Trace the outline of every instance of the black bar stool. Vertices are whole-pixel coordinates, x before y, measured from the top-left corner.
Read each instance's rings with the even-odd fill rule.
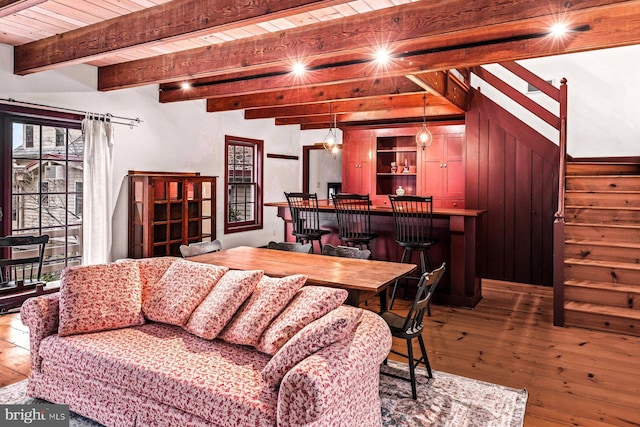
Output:
[[[320,253],[322,253],[322,243],[321,239],[323,235],[330,234],[329,230],[320,229],[320,224],[319,215],[317,194],[303,193],[285,193],[292,217],[293,234],[296,238],[296,242],[300,243],[311,242],[311,253],[313,253],[313,241],[316,240],[319,242]]]
[[[339,239],[347,246],[356,246],[360,248],[366,247],[366,249],[371,250],[370,243],[378,235],[371,232],[370,211],[370,207],[371,203],[368,194],[364,195],[342,193],[333,195],[333,200],[338,222],[339,234]]]
[[[404,296],[407,294],[407,279],[419,280],[424,273],[433,270],[429,249],[438,242],[433,236],[432,217],[433,202],[432,197],[410,196],[399,196],[389,195],[393,213],[394,224],[397,244],[403,248],[401,262],[412,262],[413,252],[417,251],[420,255],[420,277],[405,276]],[[390,309],[392,308],[398,284],[396,279],[392,292],[390,303]],[[425,252],[427,262],[425,264]],[[428,311],[430,316],[430,305]]]

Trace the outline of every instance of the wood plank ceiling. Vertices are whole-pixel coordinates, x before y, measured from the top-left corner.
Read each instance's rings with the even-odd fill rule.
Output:
[[[24,75],[86,62],[98,67],[98,90],[107,91],[152,84],[159,84],[159,103],[206,99],[207,112],[243,109],[247,119],[274,118],[277,124],[300,124],[304,129],[328,127],[330,110],[340,125],[422,121],[424,93],[428,120],[461,118],[469,102],[468,68],[484,64],[640,43],[640,1],[580,0],[561,2],[554,0],[421,0],[67,0],[0,0],[0,42],[15,46],[14,73]],[[549,34],[552,24],[563,22],[571,30],[560,39]],[[384,65],[375,60],[380,49],[387,51],[390,60]],[[305,67],[301,75],[292,72],[295,63]]]

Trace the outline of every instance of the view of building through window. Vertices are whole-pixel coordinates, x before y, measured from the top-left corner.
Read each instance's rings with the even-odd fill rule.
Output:
[[[47,281],[57,280],[64,266],[80,264],[82,253],[82,192],[83,170],[83,137],[80,129],[56,125],[47,125],[24,121],[14,121],[12,125],[11,194],[12,224],[11,235],[49,235],[50,239],[46,248],[42,278]],[[24,253],[13,256],[26,256]]]
[[[259,140],[253,140],[242,138],[226,137],[226,156],[227,160],[226,171],[226,183],[227,187],[225,217],[225,232],[244,231],[262,227],[261,219],[262,169],[262,150],[263,142]]]

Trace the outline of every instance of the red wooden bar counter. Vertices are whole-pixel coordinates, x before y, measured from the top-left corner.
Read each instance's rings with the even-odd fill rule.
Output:
[[[438,303],[472,308],[481,300],[481,286],[480,267],[482,246],[481,237],[482,216],[487,210],[434,208],[434,235],[440,241],[430,250],[434,268],[444,261],[448,266],[446,275],[440,283],[435,299]],[[402,252],[396,242],[391,207],[387,205],[371,205],[371,222],[372,232],[377,233],[379,237],[373,240],[371,247],[374,259],[399,262]],[[337,221],[333,205],[326,200],[320,200],[319,205],[321,228],[329,230],[331,234],[323,237],[323,244],[339,245]],[[264,204],[278,209],[277,215],[284,220],[285,236],[286,241],[295,241],[292,231],[290,211],[286,202],[277,202]],[[416,252],[412,263],[418,263]],[[317,242],[314,249],[318,253]]]

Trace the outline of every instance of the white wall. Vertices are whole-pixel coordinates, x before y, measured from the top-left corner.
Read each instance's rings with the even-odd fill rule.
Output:
[[[301,133],[298,126],[275,126],[272,120],[244,120],[242,111],[206,113],[204,100],[164,104],[158,103],[158,89],[156,85],[110,92],[97,92],[97,69],[91,66],[81,65],[25,76],[13,75],[13,47],[0,44],[0,97],[55,106],[143,119],[143,123],[132,130],[127,126],[115,126],[114,171],[114,189],[116,197],[113,220],[114,237],[112,255],[114,259],[127,256],[127,196],[126,176],[128,170],[169,171],[190,171],[219,176],[217,208],[217,236],[225,248],[244,244],[261,246],[270,240],[283,240],[283,222],[276,215],[276,208],[264,207],[264,230],[224,235],[223,224],[224,135],[229,135],[265,140],[265,153],[301,155]],[[264,158],[264,201],[284,201],[283,191],[300,191],[302,161]]]
[[[517,61],[522,65],[546,80],[553,80],[553,84],[558,88],[563,77],[567,79],[568,91],[568,116],[567,120],[568,152],[575,157],[640,156],[640,103],[636,100],[640,90],[640,81],[637,77],[640,64],[640,45],[633,46]],[[482,92],[514,114],[528,117],[527,123],[554,142],[558,141],[557,131],[531,115],[520,107],[477,79],[472,82],[473,87],[480,85]],[[499,66],[491,65],[486,68],[524,93],[527,84]],[[555,114],[559,113],[557,103],[551,102],[546,95],[540,93],[529,95]]]
[[[309,192],[318,194],[318,198],[323,199],[327,198],[327,182],[342,182],[342,149],[335,158],[330,154],[324,150],[310,150],[309,179]],[[302,131],[301,141],[303,145],[312,145],[323,142],[328,133],[328,129],[321,129],[319,130],[308,130]],[[342,144],[343,134],[341,130],[337,128],[336,133],[336,139],[338,144]]]

